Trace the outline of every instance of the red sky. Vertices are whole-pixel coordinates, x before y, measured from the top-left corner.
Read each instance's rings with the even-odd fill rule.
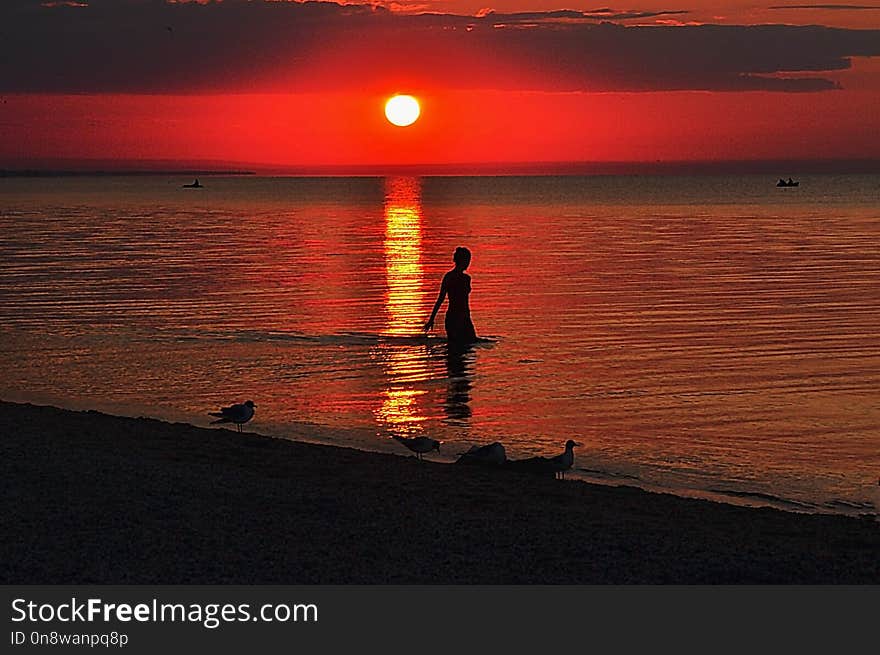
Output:
[[[1,22],[16,25],[18,35],[0,49],[0,167],[46,166],[58,160],[160,160],[186,163],[216,161],[285,166],[553,161],[880,158],[880,9],[769,9],[775,3],[662,2],[651,0],[598,11],[595,5],[567,6],[584,14],[542,14],[560,7],[542,0],[507,0],[491,7],[462,0],[407,5],[408,15],[333,5],[255,7],[239,0],[195,8],[127,0],[92,0],[86,7],[43,7],[35,0],[10,0],[0,11]],[[381,113],[385,97],[395,92],[412,92],[422,101],[422,117],[413,127],[395,128]],[[417,16],[423,10],[460,16]],[[795,25],[819,25],[844,29],[799,28]],[[754,25],[781,24],[771,30]],[[709,23],[726,28],[694,27]]]

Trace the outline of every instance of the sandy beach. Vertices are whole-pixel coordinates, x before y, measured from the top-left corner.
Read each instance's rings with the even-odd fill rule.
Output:
[[[745,508],[624,488],[528,477],[394,456],[151,420],[1,402],[3,495],[2,576],[3,584],[382,584],[393,583],[464,584],[745,583],[880,584],[880,525],[871,518],[794,514],[771,509]]]

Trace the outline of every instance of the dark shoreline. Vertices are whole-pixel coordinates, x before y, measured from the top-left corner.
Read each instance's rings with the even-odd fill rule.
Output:
[[[1,402],[5,528],[2,532],[3,584],[480,584],[880,584],[880,524],[868,518],[795,514],[767,508],[747,508],[620,487],[528,477],[360,451],[156,421]]]

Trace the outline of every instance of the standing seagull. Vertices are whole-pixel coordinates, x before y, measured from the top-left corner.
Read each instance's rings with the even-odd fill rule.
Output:
[[[565,443],[565,451],[561,454],[549,459],[548,462],[549,466],[554,472],[557,478],[564,479],[565,471],[571,468],[574,463],[574,447],[583,445],[570,439]]]
[[[441,442],[425,436],[421,436],[413,438],[409,438],[396,435],[392,438],[399,442],[416,454],[418,459],[422,459],[423,454],[436,450],[439,452]]]
[[[242,431],[241,425],[246,423],[252,419],[255,413],[256,405],[250,400],[240,404],[234,404],[230,406],[222,408],[219,412],[210,412],[211,416],[219,417],[218,420],[212,421],[212,424],[231,422],[237,424],[238,432]]]

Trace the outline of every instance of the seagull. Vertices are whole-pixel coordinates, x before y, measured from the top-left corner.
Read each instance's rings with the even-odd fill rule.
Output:
[[[564,452],[548,460],[548,465],[554,472],[559,479],[564,479],[565,471],[571,468],[574,463],[574,454],[573,450],[575,446],[583,445],[570,439],[566,442]]]
[[[210,416],[219,417],[218,420],[212,421],[212,424],[223,423],[237,423],[238,431],[242,431],[241,425],[246,423],[252,419],[255,413],[256,406],[253,401],[249,400],[240,404],[234,404],[230,406],[222,408],[219,412],[211,412]]]
[[[572,440],[568,440],[565,445],[565,451],[561,454],[557,456],[549,458],[538,456],[520,460],[512,460],[508,461],[508,467],[512,470],[544,476],[548,476],[552,473],[554,477],[564,479],[565,471],[571,468],[574,463],[574,455],[573,450],[575,446],[583,445]]]
[[[409,438],[396,435],[392,438],[399,442],[416,454],[421,461],[423,454],[436,450],[439,452],[441,442],[425,436],[421,436],[413,438]]]

